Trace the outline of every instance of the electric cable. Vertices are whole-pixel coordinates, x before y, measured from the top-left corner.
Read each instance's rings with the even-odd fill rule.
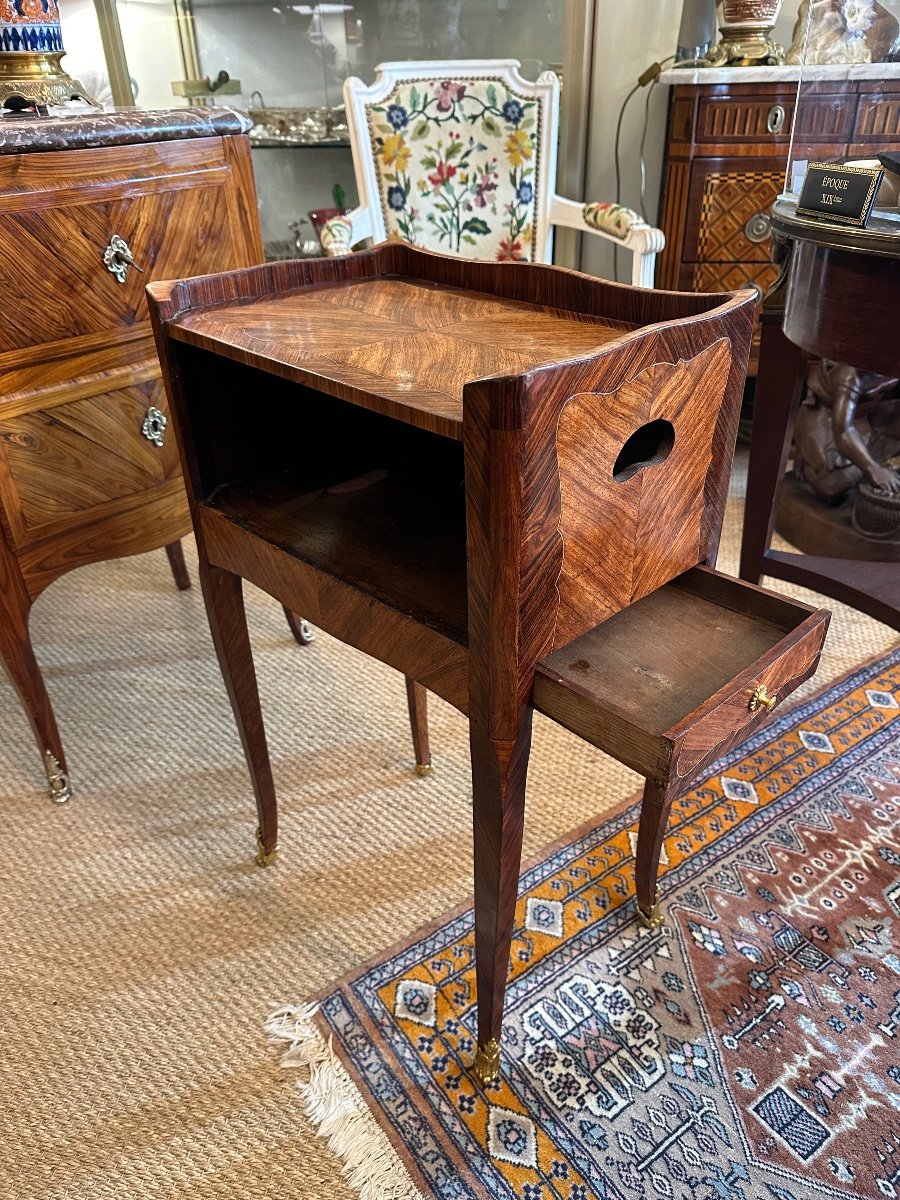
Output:
[[[671,55],[650,65],[640,76],[623,101],[617,118],[614,148],[615,188],[615,202],[617,206],[621,205],[621,181],[620,148],[623,119],[628,105],[632,98],[641,87],[650,86],[645,107],[644,125],[640,143],[640,155],[639,160],[641,180],[640,191],[641,214],[646,221],[646,170],[644,160],[644,148],[649,122],[649,104],[653,89],[665,64],[674,60],[675,56]],[[613,245],[613,278],[618,283],[618,245]]]

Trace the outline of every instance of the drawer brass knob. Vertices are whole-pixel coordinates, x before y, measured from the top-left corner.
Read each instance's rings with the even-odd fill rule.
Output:
[[[164,446],[164,437],[167,424],[167,416],[154,406],[150,406],[147,411],[142,426],[142,432],[145,437],[159,447]]]
[[[767,213],[760,211],[749,218],[744,227],[744,234],[749,241],[756,244],[762,243],[769,238],[771,231],[771,220]]]
[[[133,267],[140,272],[144,270],[135,262],[132,252],[126,241],[118,235],[114,234],[105,248],[102,256],[103,262],[120,283],[125,284],[129,267]]]
[[[756,712],[760,707],[764,707],[770,713],[777,703],[777,694],[770,695],[767,691],[765,685],[760,684],[753,692],[749,701],[749,711]]]

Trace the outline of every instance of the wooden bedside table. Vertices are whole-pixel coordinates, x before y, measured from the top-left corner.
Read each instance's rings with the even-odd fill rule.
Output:
[[[642,771],[648,778],[637,854],[638,905],[647,923],[660,922],[654,894],[662,833],[674,795],[721,750],[746,738],[779,698],[814,670],[828,617],[711,571],[719,536],[750,336],[750,294],[706,296],[639,290],[540,265],[481,263],[434,255],[394,242],[341,259],[284,263],[201,279],[150,286],[151,315],[177,422],[211,628],[249,764],[257,800],[261,862],[276,851],[276,803],[241,595],[243,578],[441,696],[470,717],[473,780],[479,1079],[495,1078],[520,855],[533,707]]]
[[[51,705],[31,643],[27,620],[34,601],[59,575],[89,562],[167,547],[178,587],[190,586],[178,540],[190,531],[190,520],[145,300],[145,284],[155,277],[241,267],[263,260],[245,114],[226,108],[101,112],[32,120],[0,119],[0,278],[4,315],[0,327],[0,655],[32,726],[54,801],[67,801],[71,792],[66,758]]]

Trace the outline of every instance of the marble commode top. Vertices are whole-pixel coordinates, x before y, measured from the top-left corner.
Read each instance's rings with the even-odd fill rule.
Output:
[[[868,63],[864,64],[794,65],[741,67],[704,68],[700,67],[671,68],[662,72],[658,78],[659,83],[668,85],[701,84],[805,82],[876,80],[900,80],[900,63]]]
[[[228,106],[217,106],[154,110],[143,110],[135,108],[102,109],[74,106],[70,112],[60,115],[58,107],[54,114],[44,118],[0,117],[0,154],[86,149],[103,146],[147,143],[203,137],[229,136],[247,133],[253,124],[246,113]]]

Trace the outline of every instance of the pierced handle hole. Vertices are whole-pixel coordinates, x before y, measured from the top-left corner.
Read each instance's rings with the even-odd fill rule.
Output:
[[[669,456],[675,441],[675,429],[670,421],[663,419],[657,419],[638,428],[625,442],[613,466],[613,479],[619,483],[625,482],[644,468],[661,463]]]

